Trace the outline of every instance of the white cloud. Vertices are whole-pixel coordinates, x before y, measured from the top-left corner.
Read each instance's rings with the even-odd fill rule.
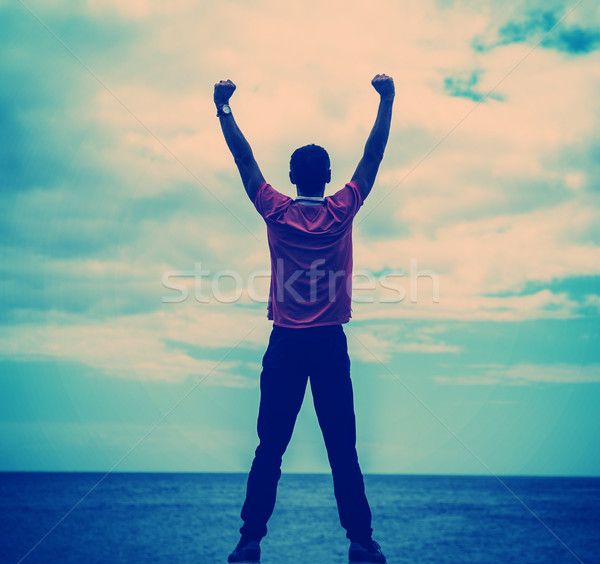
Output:
[[[584,304],[587,306],[596,308],[600,313],[600,295],[595,294],[585,295]]]
[[[434,378],[439,384],[460,385],[528,385],[540,383],[557,384],[575,384],[596,383],[600,382],[600,365],[595,364],[587,365],[553,364],[551,365],[520,364],[511,366],[489,365],[467,367],[468,374],[450,377],[439,375]]]
[[[230,310],[224,311],[209,305],[199,307],[188,304],[178,304],[153,313],[118,317],[102,321],[84,320],[77,316],[48,314],[46,324],[23,323],[11,328],[0,327],[0,356],[26,361],[42,357],[81,363],[112,377],[151,380],[180,381],[191,377],[195,380],[206,377],[205,384],[238,387],[257,386],[257,363],[267,340],[268,328],[266,322],[261,323],[256,314]],[[234,360],[236,349],[253,350],[256,360],[248,363]],[[208,358],[197,358],[186,350],[201,346],[200,350],[217,350]]]
[[[355,327],[351,325],[346,329],[348,335],[353,356],[363,362],[377,363],[389,361],[394,353],[404,352],[437,354],[444,353],[461,353],[461,347],[447,344],[440,340],[435,340],[432,335],[445,330],[440,326],[433,326],[424,328],[414,333],[407,333],[401,328],[392,324],[362,323]]]
[[[113,0],[87,0],[86,5],[90,12],[95,15],[116,14],[121,17],[134,20],[143,19],[150,17],[172,17],[176,14],[181,16],[193,8],[195,3],[191,0],[176,0],[172,1],[167,4],[158,0],[135,0],[125,3]]]
[[[587,201],[572,200],[550,208],[539,209],[526,213],[506,214],[479,220],[463,221],[437,228],[431,237],[421,233],[404,239],[382,239],[356,238],[355,243],[355,265],[377,272],[387,269],[404,272],[403,285],[409,298],[410,260],[415,259],[419,271],[432,270],[439,276],[440,295],[439,304],[433,303],[430,280],[425,277],[419,282],[418,302],[414,304],[407,299],[400,304],[375,307],[358,304],[356,317],[369,318],[378,314],[396,316],[454,317],[464,319],[479,318],[513,320],[546,317],[566,318],[577,315],[580,305],[566,294],[543,290],[527,295],[519,295],[530,282],[546,283],[572,276],[600,275],[597,246],[591,234],[600,220],[600,211],[591,196]]]

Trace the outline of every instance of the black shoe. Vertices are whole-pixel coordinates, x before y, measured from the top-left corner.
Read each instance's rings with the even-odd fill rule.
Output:
[[[249,564],[260,564],[260,546],[258,541],[248,541],[242,538],[233,552],[228,556],[228,563]]]
[[[377,563],[382,564],[386,564],[386,559],[382,552],[378,543],[371,539],[363,542],[351,542],[349,553],[349,563],[352,564]]]

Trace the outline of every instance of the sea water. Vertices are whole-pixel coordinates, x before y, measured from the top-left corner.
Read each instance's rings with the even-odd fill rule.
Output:
[[[0,562],[57,564],[134,563],[224,563],[239,539],[240,513],[245,491],[246,474],[183,474],[115,473],[108,475],[89,473],[0,473]],[[374,538],[379,541],[390,564],[428,563],[435,564],[485,563],[551,564],[600,563],[600,478],[365,475],[365,484],[373,515]],[[331,475],[282,475],[276,508],[269,524],[269,533],[261,543],[263,564],[341,564],[347,562],[348,542],[338,520]]]

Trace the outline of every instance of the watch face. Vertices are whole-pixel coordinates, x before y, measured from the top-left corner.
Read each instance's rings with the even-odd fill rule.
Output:
[[[229,105],[226,104],[222,106],[222,112],[226,114],[230,114],[231,112],[231,107],[230,109]]]

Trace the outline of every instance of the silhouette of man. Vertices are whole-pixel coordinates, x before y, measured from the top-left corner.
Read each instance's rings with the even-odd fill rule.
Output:
[[[340,521],[350,542],[349,562],[387,562],[379,546],[372,538],[371,515],[356,451],[356,430],[347,342],[342,326],[351,318],[352,230],[353,218],[370,192],[383,157],[389,134],[395,89],[392,78],[384,74],[373,77],[372,85],[380,96],[377,117],[351,181],[333,195],[324,198],[325,187],[331,178],[329,155],[321,146],[309,145],[297,149],[291,156],[289,178],[298,191],[295,200],[280,193],[266,183],[248,143],[234,120],[229,101],[236,87],[229,79],[215,84],[214,99],[224,137],[237,165],[246,193],[266,223],[271,261],[271,283],[268,305],[268,318],[273,320],[273,327],[262,365],[258,427],[259,442],[248,478],[246,497],[242,510],[241,539],[227,562],[260,562],[260,541],[267,533],[267,522],[274,509],[282,457],[289,443],[309,378],[316,412],[331,466]]]

